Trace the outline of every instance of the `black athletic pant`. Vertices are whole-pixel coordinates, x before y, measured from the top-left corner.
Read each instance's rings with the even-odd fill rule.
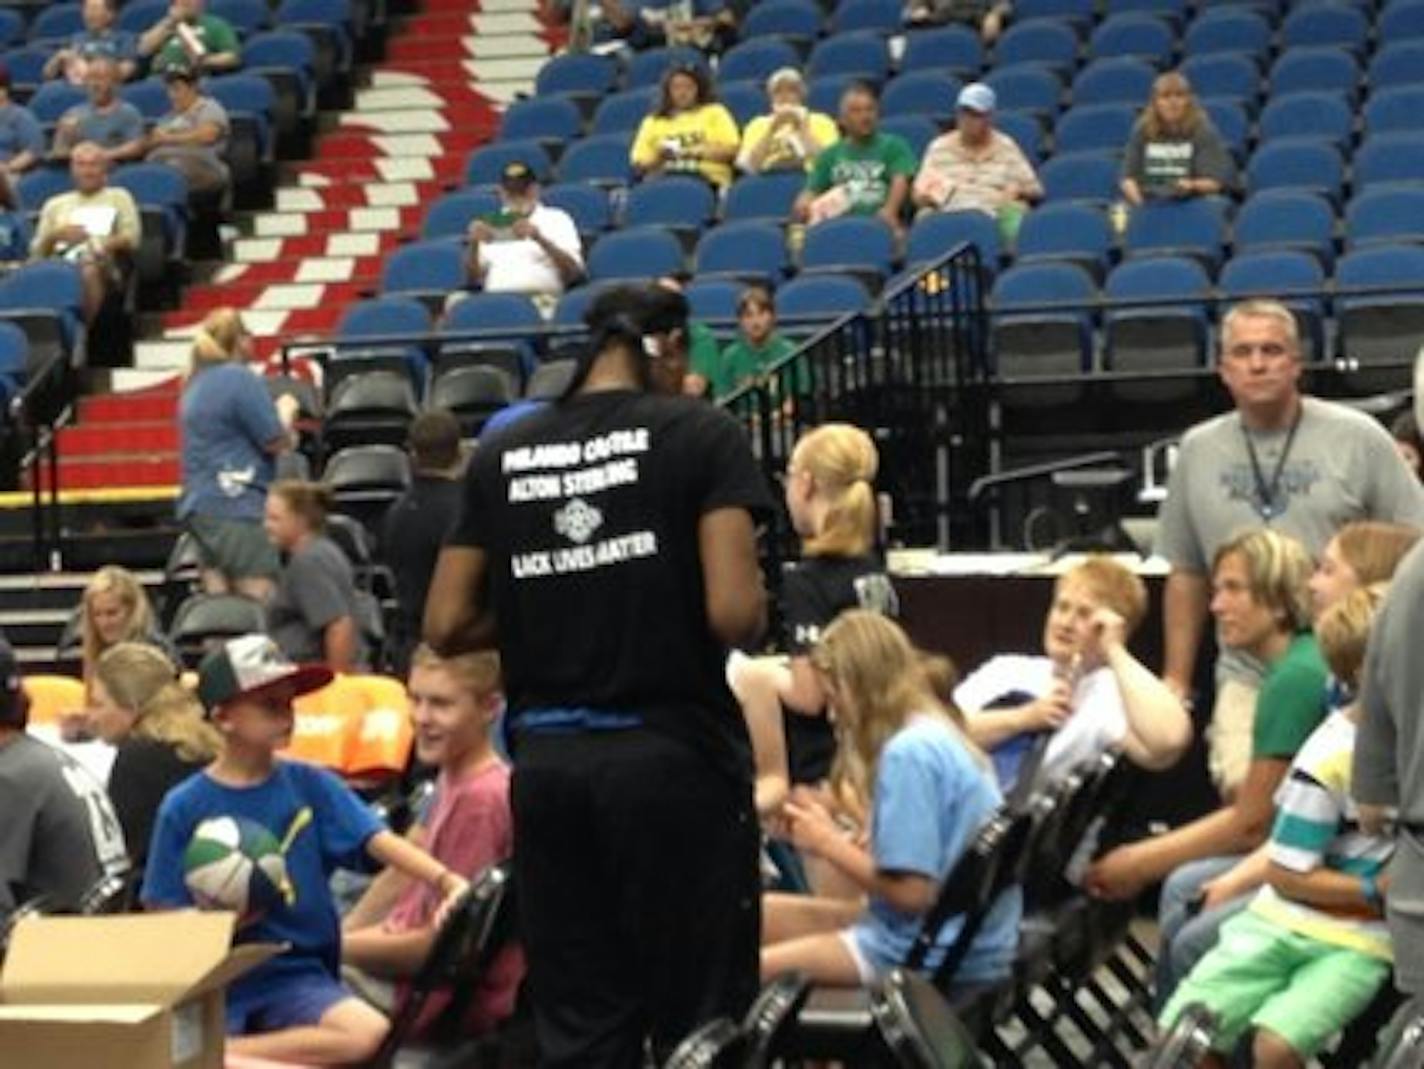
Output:
[[[650,1035],[659,1064],[692,1028],[722,1014],[739,1019],[757,991],[760,918],[757,826],[749,783],[736,784],[683,743],[645,729],[520,736],[512,788],[516,888],[541,1060],[545,1068],[637,1069],[643,1065],[644,1038]]]

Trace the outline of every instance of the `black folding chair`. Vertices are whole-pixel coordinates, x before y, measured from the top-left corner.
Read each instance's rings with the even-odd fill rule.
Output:
[[[1406,1025],[1389,1051],[1382,1053],[1381,1069],[1415,1069],[1424,1064],[1424,1016],[1417,1016]]]
[[[696,1029],[679,1044],[665,1064],[664,1069],[742,1069],[747,1038],[741,1026],[725,1017],[719,1017]]]
[[[1185,1007],[1175,1023],[1156,1047],[1146,1065],[1146,1069],[1195,1069],[1210,1049],[1218,1023],[1214,1015],[1202,1005],[1194,1003]],[[1417,1069],[1419,1062],[1408,1063]]]
[[[766,984],[748,1011],[742,1025],[742,1030],[746,1040],[742,1063],[743,1069],[766,1069],[780,1053],[780,1049],[810,993],[810,982],[801,972],[792,972],[774,978]]]

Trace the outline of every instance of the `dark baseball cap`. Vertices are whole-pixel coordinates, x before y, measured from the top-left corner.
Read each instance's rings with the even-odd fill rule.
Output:
[[[500,184],[505,187],[510,188],[523,189],[535,182],[536,176],[530,167],[522,161],[515,160],[506,164],[501,171]]]
[[[299,665],[288,659],[267,635],[250,634],[226,641],[203,659],[198,669],[198,693],[200,700],[209,713],[234,701],[251,698],[280,686],[288,688],[293,697],[325,687],[333,678],[333,672],[324,665]]]

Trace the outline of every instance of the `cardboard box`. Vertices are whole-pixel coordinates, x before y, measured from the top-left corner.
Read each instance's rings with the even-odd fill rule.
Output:
[[[180,911],[103,917],[35,917],[16,926],[0,976],[0,1065],[41,1069],[222,1069],[224,1044],[224,989],[229,982],[283,949],[266,943],[231,947],[236,920],[233,913]]]

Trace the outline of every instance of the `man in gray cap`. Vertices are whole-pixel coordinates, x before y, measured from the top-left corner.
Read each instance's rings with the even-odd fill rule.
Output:
[[[476,219],[470,224],[467,266],[471,282],[487,292],[515,292],[554,300],[584,274],[582,247],[576,225],[567,212],[541,203],[536,175],[524,162],[512,161],[504,166],[499,185],[500,211]]]
[[[1013,139],[994,128],[995,92],[987,85],[977,82],[966,85],[958,96],[956,129],[935,139],[928,146],[912,189],[912,200],[917,209],[950,211],[977,210],[1003,219],[1006,215],[1019,216],[1042,195],[1042,188],[1031,164]]]
[[[736,165],[742,171],[753,174],[781,170],[810,170],[820,153],[840,138],[834,119],[823,113],[810,111],[806,105],[806,86],[802,75],[794,67],[784,67],[774,72],[768,79],[767,90],[770,106],[769,114],[756,117],[745,128]]]

